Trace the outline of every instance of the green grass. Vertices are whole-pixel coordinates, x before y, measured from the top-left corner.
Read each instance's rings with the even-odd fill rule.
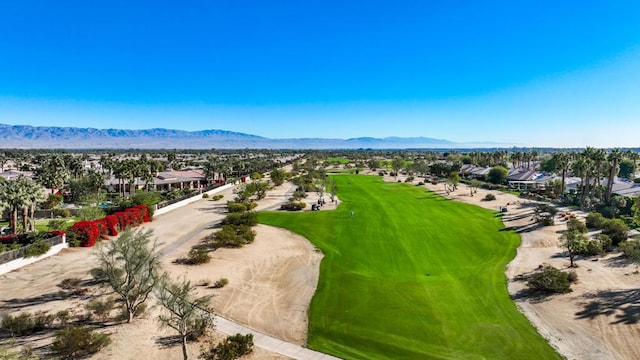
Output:
[[[512,194],[510,195],[520,196],[521,194],[521,192],[516,190],[504,189],[499,191],[502,191],[503,193]]]
[[[503,229],[499,214],[478,207],[446,200],[422,188],[400,183],[385,183],[377,176],[336,176],[341,204],[337,211],[297,213],[266,212],[259,215],[260,222],[289,229],[306,237],[322,250],[325,256],[321,264],[319,285],[309,311],[309,347],[347,359],[556,359],[560,358],[518,310],[507,293],[504,266],[515,254],[520,238],[514,233]]]
[[[350,160],[342,157],[328,157],[325,161],[325,163],[330,164],[338,164],[342,165],[347,164],[351,162]]]

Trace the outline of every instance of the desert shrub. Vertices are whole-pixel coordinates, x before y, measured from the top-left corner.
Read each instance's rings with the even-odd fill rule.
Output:
[[[212,238],[214,247],[238,248],[254,241],[256,233],[252,230],[250,226],[242,225],[237,226],[235,225],[223,225],[221,229],[213,234]]]
[[[543,267],[542,271],[533,274],[527,283],[527,285],[531,291],[545,294],[560,293],[566,293],[571,292],[570,283],[568,274],[556,268],[549,265]]]
[[[253,348],[253,335],[251,334],[244,335],[240,334],[235,334],[237,335],[228,336],[225,340],[214,347],[212,346],[208,349],[205,348],[201,349],[200,358],[206,360],[234,360],[252,352]]]
[[[20,336],[32,334],[46,329],[52,326],[55,317],[45,312],[39,311],[34,314],[23,312],[15,316],[8,314],[3,315],[1,323],[1,328],[10,333],[11,336]]]
[[[290,201],[286,203],[281,205],[281,210],[292,211],[297,211],[301,210],[305,208],[307,204],[304,202]]]
[[[15,340],[11,339],[11,340],[0,343],[0,359],[5,360],[38,360],[38,357],[34,353],[33,348],[29,345],[25,345],[20,349]]]
[[[612,242],[611,238],[607,235],[603,234],[598,234],[594,237],[601,243],[601,248],[605,251],[609,251],[611,250]]]
[[[228,285],[229,281],[227,278],[220,278],[214,283],[213,288],[222,288],[227,285]]]
[[[32,333],[33,325],[33,318],[31,314],[26,312],[24,312],[14,316],[8,314],[4,314],[2,318],[1,327],[6,331],[12,336],[20,336]]]
[[[187,264],[192,265],[197,265],[206,263],[210,263],[211,257],[206,249],[195,247],[189,251],[186,261]]]
[[[203,194],[202,195],[203,200],[204,199],[209,198],[209,194],[205,193]]]
[[[582,234],[584,234],[588,232],[587,227],[583,222],[575,218],[570,218],[567,224],[567,229],[570,231],[576,231]]]
[[[57,321],[62,325],[67,325],[71,320],[73,316],[73,312],[68,309],[64,309],[66,310],[61,310],[57,312],[54,316]]]
[[[250,211],[238,213],[231,213],[226,216],[221,222],[222,225],[241,225],[254,226],[258,224],[257,213]]]
[[[70,290],[79,287],[82,281],[80,278],[64,278],[57,286],[65,290]]]
[[[227,209],[229,213],[236,213],[248,211],[252,209],[250,204],[256,204],[253,202],[242,202],[228,201],[227,204]]]
[[[26,248],[24,257],[26,258],[39,256],[44,254],[48,252],[51,247],[51,243],[40,240],[37,240],[37,241],[33,243]]]
[[[107,321],[115,305],[114,297],[108,297],[106,300],[102,301],[98,299],[92,300],[84,307],[99,319],[104,322]]]
[[[618,219],[611,219],[604,222],[602,229],[602,234],[608,235],[611,240],[613,245],[617,245],[627,239],[628,235],[629,228],[622,220]]]
[[[212,200],[216,201],[221,200],[224,196],[225,195],[217,194],[219,195],[214,195],[212,198]]]
[[[620,243],[619,246],[624,255],[635,261],[640,261],[640,241],[636,240],[628,240]]]
[[[81,358],[97,352],[111,343],[110,335],[97,332],[90,328],[85,326],[69,326],[54,333],[54,340],[52,344],[53,351],[64,358]]]
[[[592,212],[587,215],[586,220],[586,227],[590,229],[602,229],[604,225],[605,222],[607,221],[602,214],[596,212]]]
[[[576,253],[582,255],[591,256],[600,255],[605,252],[604,251],[602,244],[599,240],[587,240],[581,248],[579,252],[578,250]]]
[[[82,280],[78,278],[67,278],[62,280],[60,284],[56,285],[62,289],[59,293],[64,299],[71,296],[79,296],[84,295],[87,291],[87,289],[83,288],[81,285]]]
[[[496,200],[496,196],[493,194],[489,193],[482,199],[485,201],[491,201]]]
[[[414,179],[414,176],[408,176],[405,180],[405,182],[409,183],[413,181],[414,181],[415,177]]]
[[[575,270],[574,270],[567,272],[567,279],[568,279],[570,283],[576,283],[578,279],[578,276]]]

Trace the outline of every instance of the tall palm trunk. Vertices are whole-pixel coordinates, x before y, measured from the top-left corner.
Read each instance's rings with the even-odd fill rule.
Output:
[[[17,233],[18,219],[18,210],[17,208],[13,208],[11,212],[12,212],[11,225],[13,235]]]
[[[29,207],[28,206],[24,206],[26,207],[23,207],[23,232],[27,232],[29,228],[28,215],[28,211]]]

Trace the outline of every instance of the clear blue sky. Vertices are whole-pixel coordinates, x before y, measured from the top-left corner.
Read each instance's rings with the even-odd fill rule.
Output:
[[[0,123],[135,129],[162,127],[189,130],[216,129],[230,130],[277,138],[296,137],[424,136],[459,141],[515,142],[531,146],[640,146],[640,1],[628,1],[269,1],[215,0],[194,2],[44,1],[1,1],[0,6]]]

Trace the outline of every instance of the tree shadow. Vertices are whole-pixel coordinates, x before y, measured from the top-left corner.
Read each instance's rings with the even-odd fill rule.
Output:
[[[525,288],[518,291],[514,294],[511,294],[510,296],[514,302],[522,302],[527,301],[531,303],[536,304],[544,302],[550,300],[555,294],[551,293],[547,293],[535,292]]]
[[[27,307],[40,305],[48,303],[54,301],[63,301],[69,298],[63,295],[58,292],[52,292],[32,297],[22,298],[15,298],[4,300],[4,304],[0,306],[0,310],[13,310],[22,308]]]
[[[620,268],[621,268],[636,264],[634,262],[623,254],[622,253],[618,256],[609,258],[604,260],[603,262],[606,266]]]
[[[161,349],[165,349],[170,348],[181,345],[181,337],[177,335],[172,335],[168,336],[164,336],[158,337],[155,339],[155,343],[160,346]]]
[[[542,225],[538,223],[533,223],[535,224],[530,224],[519,226],[512,226],[501,229],[498,231],[513,231],[517,233],[525,233],[533,231],[542,227]]]
[[[628,290],[604,290],[586,294],[581,297],[590,300],[581,311],[575,313],[576,319],[594,319],[600,316],[613,317],[611,324],[626,324],[631,325],[640,323],[640,289],[632,289]]]

